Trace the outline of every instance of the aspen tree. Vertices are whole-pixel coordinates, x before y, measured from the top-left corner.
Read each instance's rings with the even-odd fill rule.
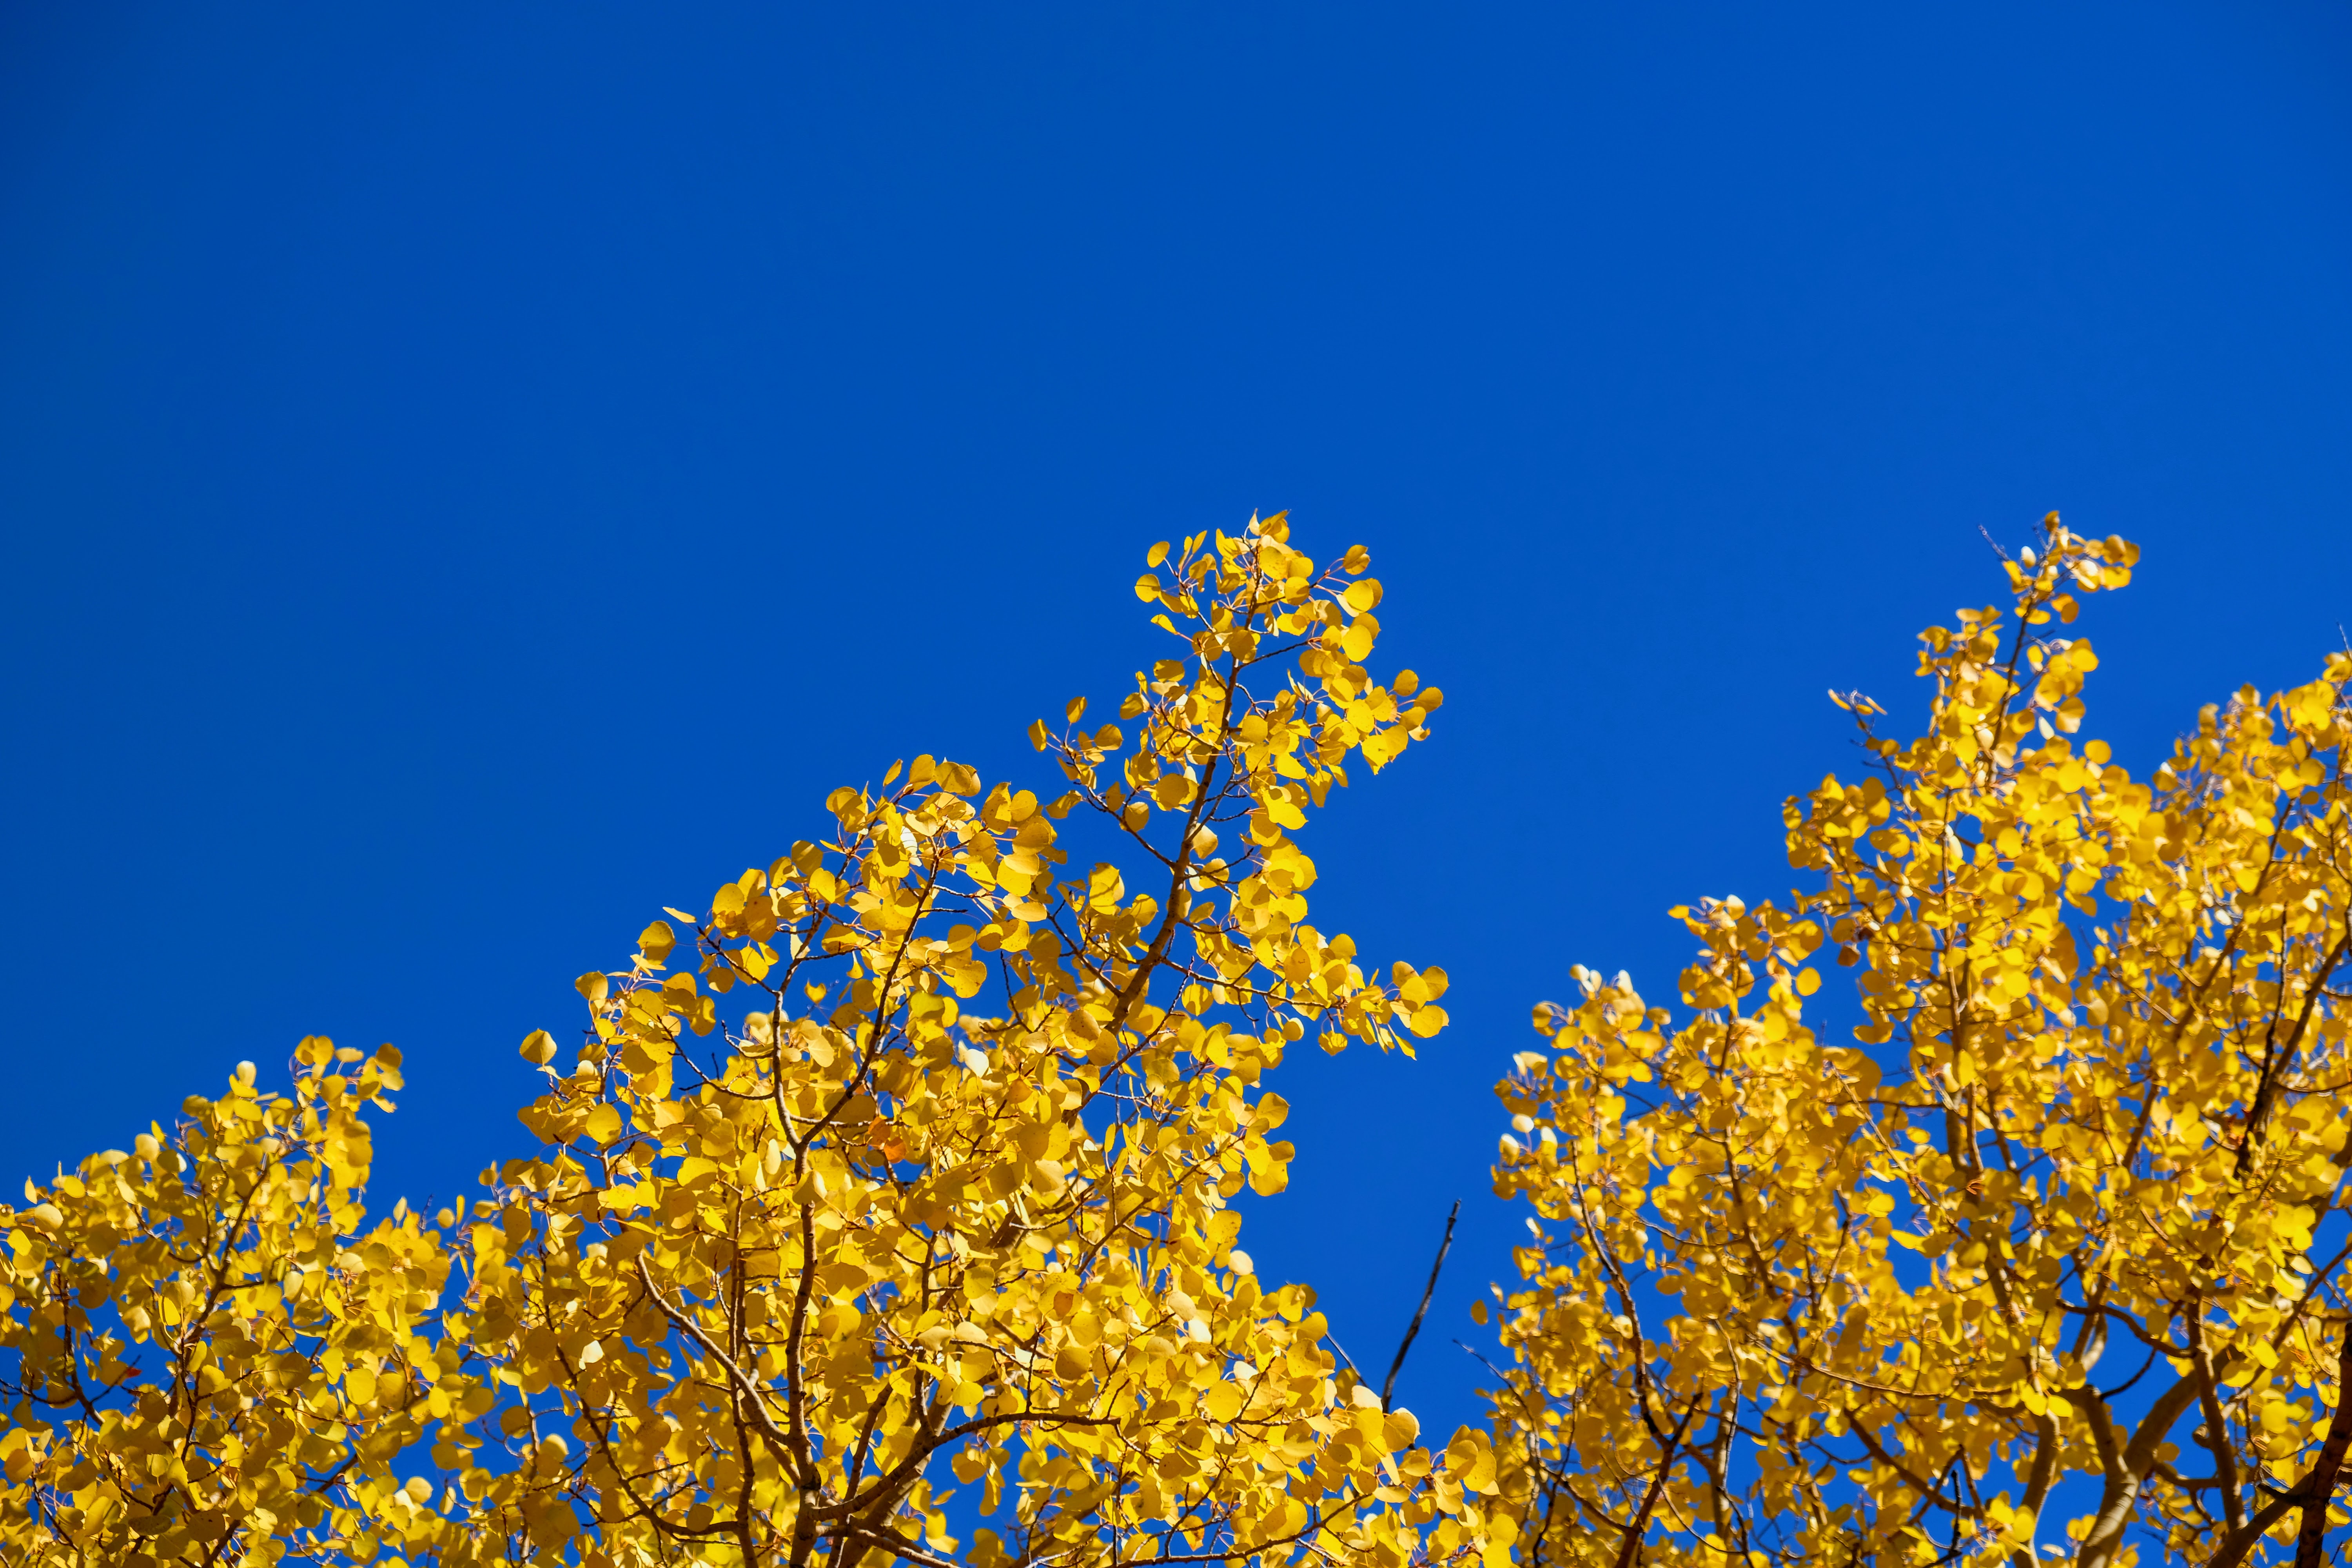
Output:
[[[1493,1403],[1523,1563],[2074,1563],[2316,1561],[2346,1513],[2336,1483],[2351,1424],[2347,1282],[2352,832],[2346,784],[2352,654],[2331,655],[2319,679],[2265,697],[2251,686],[2204,711],[2151,777],[2137,778],[2084,731],[2084,682],[2099,662],[2074,623],[2079,595],[2127,584],[2136,547],[2074,536],[2050,516],[2041,546],[2005,562],[2011,599],[1922,634],[1928,721],[1916,739],[1885,738],[1875,701],[1832,693],[1857,719],[1863,766],[1788,803],[1788,855],[1808,884],[1786,904],[1715,897],[1673,911],[1697,944],[1675,1010],[1580,968],[1578,994],[1535,1010],[1540,1037],[1499,1090],[1514,1120],[1496,1168],[1497,1191],[1532,1205],[1516,1286],[1495,1291],[1511,1367]],[[1853,977],[1859,1011],[1824,1018],[1823,974]]]
[[[103,1155],[12,1212],[7,1340],[24,1399],[10,1423],[0,1545],[31,1562],[724,1564],[1420,1563],[1489,1555],[1500,1479],[1482,1432],[1434,1449],[1333,1355],[1307,1289],[1263,1283],[1238,1242],[1237,1194],[1281,1191],[1293,1153],[1266,1078],[1299,1043],[1411,1050],[1445,1026],[1442,970],[1375,965],[1305,919],[1317,868],[1292,836],[1359,765],[1375,773],[1425,733],[1442,697],[1410,673],[1370,674],[1381,591],[1360,548],[1318,565],[1276,518],[1154,549],[1135,591],[1171,645],[1096,725],[1080,700],[1030,734],[1054,776],[1043,793],[929,755],[828,798],[826,828],[644,929],[625,963],[579,978],[587,1020],[572,1047],[538,1031],[522,1043],[547,1088],[520,1115],[541,1148],[482,1173],[487,1195],[426,1226],[403,1212],[358,1240],[359,1104],[393,1081],[386,1056],[352,1079],[320,1066],[289,1101],[235,1090],[134,1169]],[[101,1342],[82,1336],[92,1289],[128,1302],[161,1275],[184,1305]],[[159,1384],[154,1352],[186,1342],[215,1371]],[[325,1311],[263,1333],[293,1274]],[[256,1282],[230,1311],[189,1272]]]

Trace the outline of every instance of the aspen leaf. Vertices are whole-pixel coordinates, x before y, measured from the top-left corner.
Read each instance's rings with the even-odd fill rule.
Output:
[[[1419,1422],[1411,1411],[1399,1409],[1388,1413],[1382,1420],[1382,1436],[1385,1447],[1391,1453],[1402,1452],[1417,1440],[1420,1430]]]

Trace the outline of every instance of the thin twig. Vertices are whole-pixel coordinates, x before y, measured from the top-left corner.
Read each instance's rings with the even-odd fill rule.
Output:
[[[1410,1349],[1429,1310],[1443,1266],[1449,1251],[1460,1209],[1460,1200],[1455,1200],[1449,1216],[1444,1233],[1418,1308],[1404,1335],[1387,1375],[1381,1394],[1381,1408],[1385,1414],[1391,1409],[1394,1387]]]

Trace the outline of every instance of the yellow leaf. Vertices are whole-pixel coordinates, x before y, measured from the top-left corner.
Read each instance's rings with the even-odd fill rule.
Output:
[[[1391,1453],[1402,1452],[1412,1446],[1418,1437],[1420,1429],[1417,1418],[1408,1410],[1394,1410],[1386,1415],[1382,1423],[1382,1436],[1385,1446]]]

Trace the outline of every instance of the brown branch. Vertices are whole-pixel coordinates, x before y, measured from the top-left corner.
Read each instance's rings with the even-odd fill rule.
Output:
[[[2347,1321],[2339,1351],[2337,1402],[2319,1457],[2305,1481],[2298,1489],[2303,1514],[2297,1542],[2295,1568],[2317,1568],[2321,1556],[2332,1497],[2348,1443],[2352,1444],[2352,1321]]]
[[[2227,1422],[2217,1395],[2214,1372],[2204,1342],[2201,1319],[2202,1301],[2192,1302],[2192,1310],[2185,1316],[2193,1372],[2200,1383],[2199,1394],[2206,1436],[2204,1443],[2212,1455],[2227,1524],[2234,1531],[2244,1524],[2244,1508],[2234,1450],[2229,1439]]]
[[[2238,1529],[2227,1537],[2206,1568],[2234,1568],[2300,1499],[2300,1489],[2274,1497]]]
[[[690,1315],[672,1307],[655,1283],[642,1255],[636,1260],[639,1274],[655,1306],[665,1317],[717,1361],[735,1385],[751,1416],[752,1425],[769,1443],[787,1467],[793,1467],[795,1456],[786,1437],[775,1426],[753,1379],[716,1344]]]
[[[1633,1520],[1626,1528],[1625,1541],[1616,1560],[1616,1568],[1637,1568],[1643,1535],[1672,1468],[1675,1450],[1706,1396],[1695,1394],[1672,1434],[1662,1446],[1660,1460]]]
[[[1108,1026],[1114,1033],[1126,1026],[1127,1019],[1147,993],[1151,976],[1165,958],[1177,925],[1190,912],[1189,879],[1193,839],[1214,787],[1219,764],[1226,759],[1235,696],[1239,682],[1239,655],[1233,655],[1223,685],[1223,699],[1217,722],[1218,752],[1203,763],[1174,858],[1170,863],[1171,874],[1170,896],[1157,933],[1117,1001]],[[1255,608],[1241,622],[1244,631],[1255,627]],[[1202,660],[1204,671],[1210,661]]]
[[[2249,1108],[2236,1159],[2236,1174],[2242,1180],[2252,1163],[2259,1139],[2264,1131],[2281,1079],[2298,1049],[2310,1023],[2324,985],[2352,944],[2352,929],[2336,942],[2320,965],[2305,997],[2297,1021],[2283,1051],[2273,1053],[2267,1044],[2254,1097]],[[2274,1030],[2277,1021],[2274,1014],[2271,1024]]]

